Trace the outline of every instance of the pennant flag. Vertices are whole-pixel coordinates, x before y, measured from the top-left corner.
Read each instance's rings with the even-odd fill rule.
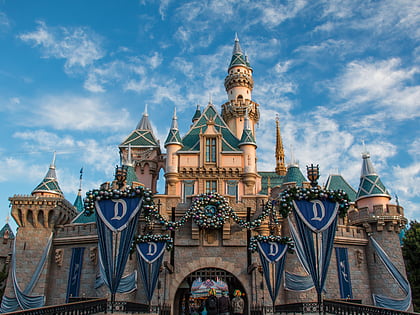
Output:
[[[348,258],[348,252],[347,248],[337,247],[335,249],[336,255],[337,267],[337,271],[339,280],[340,290],[340,297],[343,299],[351,299],[353,298],[351,282],[349,265]]]
[[[139,197],[134,198],[106,199],[95,202],[95,207],[98,215],[96,217],[99,242],[99,253],[103,264],[106,281],[110,289],[111,294],[116,294],[123,274],[129,254],[132,241],[137,228],[137,224],[143,199]]]
[[[262,241],[258,241],[258,250],[263,270],[264,277],[272,300],[273,306],[278,294],[281,282],[284,269],[284,265],[288,246],[279,242],[274,242],[270,241],[266,242]]]
[[[324,287],[331,256],[337,223],[339,203],[324,199],[310,200],[312,201],[300,200],[293,200],[294,210],[294,216],[299,238],[301,242],[305,259],[308,265],[309,271],[318,294],[320,295]]]
[[[69,273],[68,282],[67,288],[66,303],[68,303],[70,297],[79,297],[80,282],[83,260],[83,256],[85,248],[83,247],[79,247],[77,248],[72,248],[72,254]]]
[[[156,242],[145,242],[136,244],[139,267],[147,297],[149,303],[152,299],[154,290],[156,286],[163,257],[165,249],[166,243],[165,241],[160,241]]]

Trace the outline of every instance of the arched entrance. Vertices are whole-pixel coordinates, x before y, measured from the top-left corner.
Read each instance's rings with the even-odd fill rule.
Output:
[[[195,298],[191,293],[191,288],[194,281],[199,278],[203,281],[210,280],[215,281],[219,280],[225,282],[227,285],[227,289],[229,293],[229,298],[232,299],[234,290],[238,289],[242,292],[245,291],[243,286],[241,282],[231,273],[225,270],[217,268],[203,268],[195,271],[186,276],[179,286],[176,292],[174,302],[174,315],[190,315],[190,303],[198,303],[205,297],[199,298]],[[245,309],[244,314],[247,314],[247,306],[248,304],[247,297],[246,295],[243,297],[245,301]]]

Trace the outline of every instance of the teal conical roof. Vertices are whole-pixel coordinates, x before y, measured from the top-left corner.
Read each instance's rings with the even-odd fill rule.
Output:
[[[59,186],[56,174],[55,167],[55,152],[54,154],[53,160],[52,162],[47,173],[44,178],[41,182],[32,192],[32,194],[39,193],[50,193],[58,195],[63,198],[63,193]]]
[[[200,105],[197,105],[197,107],[193,117],[192,120],[193,123],[200,118],[201,114],[201,112]]]
[[[165,142],[165,147],[170,144],[177,144],[182,145],[182,142],[178,127],[178,125],[176,113],[176,108],[174,111],[174,115],[173,115],[171,128]]]
[[[79,189],[77,196],[73,204],[75,208],[76,208],[78,212],[83,212],[84,208],[82,199],[81,194],[81,189]]]
[[[377,174],[371,162],[369,153],[366,152],[362,154],[363,161],[360,182],[357,194],[356,199],[367,198],[365,197],[381,196],[390,197],[390,196],[387,190]]]
[[[240,141],[239,146],[249,144],[256,146],[256,142],[253,134],[251,129],[249,125],[248,111],[247,110],[245,116],[244,127],[243,132]]]
[[[248,59],[242,52],[237,35],[236,34],[235,41],[232,56],[231,61],[229,66],[229,70],[231,67],[238,66],[243,66],[249,68],[251,68]]]

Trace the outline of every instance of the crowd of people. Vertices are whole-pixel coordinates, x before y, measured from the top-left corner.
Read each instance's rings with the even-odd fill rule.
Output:
[[[234,290],[234,296],[231,301],[228,296],[228,292],[223,292],[219,298],[216,295],[216,289],[210,289],[207,297],[198,309],[193,311],[192,314],[195,315],[199,314],[202,315],[242,315],[244,311],[245,303],[240,290]]]

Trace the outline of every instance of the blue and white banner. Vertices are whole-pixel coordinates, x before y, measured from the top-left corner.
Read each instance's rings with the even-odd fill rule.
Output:
[[[336,218],[338,212],[339,204],[335,202],[331,202],[327,200],[321,200],[318,199],[309,201],[303,200],[293,200],[295,210],[298,215],[308,228],[315,232],[321,232],[328,228]]]
[[[139,197],[134,198],[128,198],[105,200],[95,201],[95,207],[98,215],[96,217],[99,242],[99,252],[104,269],[104,275],[112,295],[117,292],[126,264],[129,254],[132,241],[137,228],[138,219],[143,199]]]
[[[136,245],[138,260],[140,271],[147,297],[149,303],[152,299],[153,295],[157,282],[159,274],[160,268],[164,254],[166,243],[165,241],[160,241],[156,242],[149,242],[139,243]]]
[[[79,247],[77,248],[72,248],[72,254],[68,279],[67,291],[66,298],[66,303],[68,303],[70,297],[78,297],[79,295],[80,284],[80,280],[83,262],[83,256],[85,248],[83,247]]]
[[[286,255],[288,246],[286,244],[282,244],[278,242],[268,242],[258,241],[258,250],[263,270],[264,277],[272,300],[273,306],[276,299],[279,291],[283,274]]]
[[[340,290],[340,297],[343,299],[351,299],[353,298],[351,281],[349,265],[348,256],[348,252],[347,248],[339,247],[335,247],[337,266],[337,271],[339,280]]]
[[[325,199],[318,199],[309,201],[303,200],[297,200],[293,201],[294,207],[294,216],[296,224],[297,233],[302,245],[304,257],[318,295],[322,292],[324,287],[333,247],[333,243],[336,231],[339,204]]]

